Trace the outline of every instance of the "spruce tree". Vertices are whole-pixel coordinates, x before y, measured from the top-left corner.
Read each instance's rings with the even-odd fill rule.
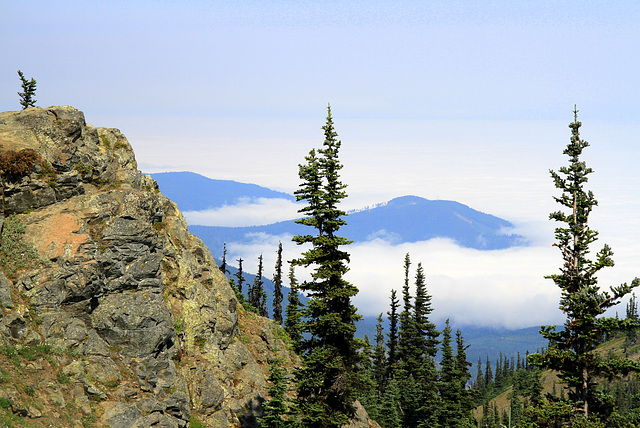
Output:
[[[403,362],[405,362],[411,352],[413,332],[414,327],[412,318],[413,306],[411,302],[412,298],[410,294],[409,283],[410,285],[409,272],[411,263],[409,253],[405,254],[404,269],[405,274],[403,290],[403,308],[399,318],[400,322],[398,346],[399,359]]]
[[[270,364],[269,369],[270,373],[268,377],[269,386],[267,392],[269,399],[264,403],[263,407],[265,412],[264,416],[260,418],[261,428],[283,428],[292,427],[291,422],[286,417],[288,413],[288,409],[287,400],[285,396],[287,389],[287,385],[284,371],[280,366],[281,360],[276,360]]]
[[[442,400],[442,407],[439,416],[439,424],[443,427],[458,427],[461,421],[462,408],[460,402],[459,374],[456,372],[455,361],[451,344],[452,334],[448,319],[443,331],[442,346],[442,357],[440,375],[438,386],[439,393]]]
[[[34,100],[36,88],[36,81],[32,77],[29,81],[25,78],[23,73],[18,69],[18,74],[20,79],[23,92],[18,92],[20,99],[20,105],[22,106],[23,110],[29,107],[35,106],[35,102],[38,100]]]
[[[289,269],[289,286],[290,290],[288,296],[288,302],[285,311],[286,318],[284,323],[285,329],[291,339],[293,350],[297,353],[301,353],[302,349],[303,330],[302,319],[302,310],[303,306],[300,300],[298,292],[298,283],[295,274],[295,269],[293,264],[290,264]]]
[[[439,341],[437,338],[441,334],[436,328],[435,324],[428,319],[429,315],[433,310],[431,306],[431,301],[432,297],[427,293],[424,271],[421,263],[418,263],[415,280],[415,288],[416,292],[414,302],[413,322],[415,330],[415,334],[413,348],[418,350],[419,354],[416,358],[420,358],[423,355],[427,355],[432,358],[437,354]]]
[[[373,360],[373,365],[372,369],[373,373],[373,378],[375,382],[378,393],[381,392],[384,382],[387,370],[387,364],[385,352],[383,328],[382,323],[382,314],[379,314],[376,325],[375,348],[374,346],[372,358]]]
[[[240,258],[236,260],[238,263],[238,271],[234,274],[237,279],[237,288],[240,293],[242,293],[243,284],[245,280],[244,278],[242,268],[243,270],[242,264],[243,260],[244,259]]]
[[[249,303],[257,309],[260,316],[268,317],[268,313],[266,305],[266,293],[263,286],[262,274],[263,270],[263,257],[261,253],[258,258],[258,272],[255,277],[253,285],[249,291]]]
[[[456,354],[454,366],[458,380],[461,412],[460,417],[463,422],[462,425],[467,424],[467,425],[471,424],[474,420],[470,411],[475,407],[474,402],[474,391],[466,387],[468,382],[471,378],[471,374],[469,370],[471,363],[467,361],[466,350],[469,346],[465,346],[463,337],[459,328],[456,332]]]
[[[223,243],[223,252],[221,264],[219,267],[219,270],[225,275],[226,275],[230,272],[229,271],[226,267],[226,253],[227,255],[226,243]]]
[[[399,313],[398,315],[399,302],[397,296],[396,290],[392,289],[391,292],[390,312],[387,312],[389,323],[389,329],[387,346],[388,350],[388,366],[387,373],[390,375],[397,363],[398,357],[398,333]]]
[[[282,287],[282,243],[280,242],[278,247],[276,264],[273,278],[274,286],[273,309],[273,320],[281,326],[283,321],[282,316],[282,302],[283,298]]]
[[[322,148],[317,151],[311,150],[306,158],[306,163],[299,166],[299,176],[302,182],[295,194],[297,201],[306,201],[306,205],[299,212],[306,216],[295,222],[315,229],[313,234],[293,236],[293,242],[310,246],[294,263],[299,266],[312,267],[311,280],[302,283],[299,288],[308,294],[309,301],[305,309],[304,331],[310,335],[303,342],[302,368],[297,372],[298,402],[302,425],[306,427],[338,427],[345,424],[354,414],[355,408],[358,355],[358,341],[354,338],[356,321],[360,318],[351,300],[358,292],[357,288],[345,280],[344,275],[348,270],[349,254],[340,248],[350,243],[347,239],[338,235],[339,229],[347,223],[343,218],[347,214],[337,206],[347,195],[345,191],[346,185],[341,182],[339,173],[342,167],[338,157],[341,142],[337,138],[329,105],[326,123],[323,127],[325,139]]]
[[[640,364],[625,357],[613,360],[597,353],[595,349],[604,337],[616,330],[624,330],[633,327],[633,323],[627,320],[602,317],[603,313],[640,284],[640,280],[636,277],[630,285],[624,284],[610,288],[610,292],[600,291],[596,275],[603,268],[613,266],[612,251],[606,243],[595,256],[595,262],[589,259],[590,246],[597,240],[598,232],[590,228],[588,222],[589,216],[597,202],[592,192],[584,188],[591,170],[581,158],[583,150],[590,145],[581,139],[579,131],[581,124],[576,117],[578,112],[574,108],[574,120],[570,125],[572,137],[564,152],[569,158],[569,165],[561,167],[558,172],[550,171],[556,187],[561,190],[561,196],[553,198],[565,209],[551,213],[549,218],[561,224],[555,230],[556,244],[564,261],[559,273],[548,275],[561,290],[560,308],[567,316],[563,329],[557,332],[554,326],[542,326],[541,333],[550,343],[547,353],[529,355],[530,363],[541,367],[559,371],[559,377],[568,387],[568,397],[574,408],[580,411],[585,419],[592,413],[606,414],[608,410],[600,393],[596,392],[596,376],[613,376],[639,370]]]
[[[402,428],[402,419],[400,411],[400,397],[401,395],[397,380],[393,376],[387,379],[382,393],[380,409],[380,415],[376,421],[384,428]]]
[[[378,418],[380,411],[380,398],[378,390],[378,385],[375,379],[374,354],[369,338],[365,334],[364,343],[360,355],[360,380],[358,386],[358,399],[366,410],[370,418],[374,420]]]

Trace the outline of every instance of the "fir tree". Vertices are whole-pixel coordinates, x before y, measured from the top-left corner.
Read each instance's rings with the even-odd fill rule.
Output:
[[[431,301],[432,297],[427,293],[424,272],[421,263],[418,263],[415,280],[415,287],[416,293],[414,303],[413,323],[415,330],[415,336],[413,342],[413,347],[419,351],[420,355],[416,355],[419,359],[422,355],[427,355],[432,358],[436,355],[439,342],[438,337],[440,333],[436,328],[435,324],[429,321],[428,315],[432,312]]]
[[[351,300],[358,292],[357,288],[345,280],[344,275],[348,270],[349,254],[340,248],[350,243],[346,238],[337,235],[340,228],[347,223],[343,218],[347,214],[337,206],[347,196],[339,175],[342,165],[338,158],[341,143],[337,138],[329,106],[326,123],[323,127],[325,138],[322,149],[310,151],[305,164],[299,165],[299,175],[302,183],[295,193],[297,201],[306,201],[306,205],[299,212],[306,216],[295,222],[315,229],[315,234],[293,236],[293,242],[310,246],[294,264],[313,268],[312,279],[301,284],[299,288],[308,293],[309,301],[305,309],[304,330],[310,335],[303,343],[302,368],[297,372],[298,400],[302,425],[306,427],[338,427],[346,423],[354,414],[355,408],[358,355],[358,341],[354,338],[356,321],[360,318]]]
[[[283,298],[282,289],[282,243],[280,242],[278,247],[276,264],[273,278],[274,286],[273,309],[273,320],[281,326],[283,321],[282,316],[282,302]]]
[[[243,259],[239,258],[238,260],[237,258],[238,266],[238,271],[234,274],[237,279],[237,288],[240,293],[244,292],[243,291],[243,284],[245,280],[243,275],[242,266]]]
[[[221,265],[219,266],[219,270],[225,275],[229,274],[229,270],[226,267],[226,253],[227,255],[226,243],[223,243],[223,253]]]
[[[635,293],[632,293],[632,294],[626,307],[626,318],[636,322],[638,322],[640,319],[638,312],[638,305]]]
[[[458,377],[458,384],[460,400],[461,414],[461,420],[465,421],[469,424],[472,423],[473,419],[471,411],[475,406],[473,401],[474,397],[474,392],[466,387],[468,382],[472,377],[469,368],[472,364],[467,361],[466,350],[469,346],[465,346],[463,337],[459,328],[456,332],[456,354],[454,367],[456,374]]]
[[[255,277],[253,286],[249,289],[249,303],[253,306],[258,309],[259,316],[268,317],[268,312],[266,306],[266,293],[263,286],[262,274],[263,270],[263,257],[261,253],[258,258],[259,261],[258,266],[258,272]]]
[[[399,428],[403,427],[401,414],[399,409],[400,397],[400,392],[397,380],[393,377],[389,377],[384,386],[381,399],[380,412],[377,421],[383,428]]]
[[[398,324],[399,320],[398,315],[399,302],[397,296],[396,290],[392,289],[391,292],[390,312],[387,312],[389,323],[389,329],[387,346],[388,350],[388,367],[387,371],[390,375],[397,362],[398,358],[397,352],[398,348]]]
[[[455,361],[451,344],[451,329],[449,325],[449,320],[447,320],[443,331],[442,346],[442,357],[439,384],[438,389],[443,402],[442,408],[439,416],[439,424],[444,427],[458,427],[459,419],[461,411],[458,380],[460,379],[455,370]]]
[[[298,292],[298,285],[294,270],[295,269],[293,263],[289,267],[289,286],[290,290],[288,296],[288,302],[285,311],[286,319],[284,323],[285,329],[291,339],[293,349],[296,353],[300,353],[302,350],[303,328],[302,321],[302,308],[303,306],[300,300]]]
[[[413,306],[411,302],[411,298],[409,286],[410,281],[409,276],[409,270],[411,263],[409,253],[405,254],[404,266],[405,276],[403,290],[403,309],[399,316],[400,322],[398,348],[398,359],[405,362],[411,351],[411,339],[413,336],[413,322],[412,318]]]
[[[577,110],[574,110],[574,121],[569,126],[572,132],[571,140],[564,152],[569,158],[569,166],[561,167],[558,172],[550,171],[556,187],[561,190],[561,197],[553,197],[567,212],[559,210],[550,214],[550,219],[562,224],[554,229],[557,245],[564,261],[559,273],[547,276],[561,289],[560,309],[568,316],[563,329],[557,332],[554,326],[542,326],[541,334],[551,342],[549,348],[545,354],[534,354],[529,357],[531,364],[559,371],[561,380],[568,386],[568,397],[574,408],[579,410],[586,419],[593,413],[604,414],[608,412],[601,394],[596,393],[596,376],[613,376],[639,370],[640,365],[632,360],[621,358],[614,360],[595,353],[595,348],[605,336],[616,330],[629,329],[634,325],[627,320],[601,317],[606,310],[618,303],[620,299],[640,284],[640,280],[636,277],[631,285],[623,284],[602,292],[597,284],[596,274],[603,268],[613,266],[612,251],[606,243],[595,256],[595,261],[588,259],[591,245],[597,240],[598,232],[588,226],[589,215],[597,202],[592,192],[584,188],[592,169],[587,167],[585,162],[580,159],[583,151],[589,144],[580,138],[581,123],[577,120]]]
[[[18,92],[20,99],[20,105],[22,106],[23,110],[29,107],[35,106],[35,102],[38,100],[34,100],[36,88],[36,81],[32,77],[29,81],[25,78],[23,73],[18,69],[18,74],[20,79],[23,92]]]
[[[287,389],[287,385],[284,371],[280,367],[281,360],[275,360],[269,367],[270,374],[268,378],[269,386],[267,389],[269,400],[265,402],[263,406],[265,414],[260,420],[262,428],[283,428],[292,427],[291,422],[285,417],[288,413],[288,407],[285,395]]]
[[[387,364],[385,353],[384,338],[382,322],[382,314],[379,314],[376,325],[375,348],[374,346],[372,358],[373,362],[372,373],[373,371],[373,380],[375,381],[377,390],[380,394],[385,379]]]
[[[378,418],[380,411],[380,398],[378,390],[378,385],[375,379],[374,357],[371,343],[367,335],[365,335],[364,344],[361,351],[360,366],[360,379],[358,387],[358,399],[365,408],[370,418],[374,420]]]

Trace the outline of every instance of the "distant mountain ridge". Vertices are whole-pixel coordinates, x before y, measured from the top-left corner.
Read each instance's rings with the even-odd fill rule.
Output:
[[[342,235],[357,243],[381,239],[391,244],[397,244],[424,241],[435,238],[449,238],[464,247],[485,250],[503,249],[528,244],[525,237],[507,232],[514,227],[510,222],[489,214],[480,212],[458,202],[443,200],[430,200],[416,196],[401,196],[383,204],[350,213],[347,217],[347,224],[341,230]],[[275,191],[256,185],[224,180],[212,180],[194,173],[181,172],[152,174],[153,178],[157,180],[162,192],[176,202],[181,210],[185,211],[219,207],[252,198],[276,198],[294,200],[292,195]],[[217,258],[222,254],[224,243],[250,243],[255,236],[262,234],[275,236],[303,234],[307,232],[305,227],[288,220],[267,225],[238,227],[189,225],[190,231],[202,239]]]
[[[162,192],[173,200],[179,207],[181,211],[200,211],[220,207],[226,205],[234,205],[245,199],[253,200],[261,198],[275,198],[295,201],[295,197],[287,193],[276,191],[255,184],[243,183],[230,180],[218,180],[209,178],[193,172],[166,172],[150,174],[160,187]]]

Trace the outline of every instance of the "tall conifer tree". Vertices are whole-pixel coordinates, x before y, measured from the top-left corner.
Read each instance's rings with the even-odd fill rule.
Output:
[[[225,275],[226,275],[230,272],[229,271],[226,266],[226,253],[227,255],[226,243],[223,243],[223,252],[221,265],[219,267],[220,271]]]
[[[323,127],[325,138],[322,149],[310,151],[305,164],[299,165],[299,175],[302,182],[295,194],[297,201],[306,201],[306,205],[299,212],[306,216],[295,222],[315,229],[313,234],[294,236],[293,242],[310,246],[294,264],[312,268],[311,280],[301,283],[300,288],[307,293],[310,299],[305,309],[304,329],[310,336],[303,341],[303,366],[296,374],[298,389],[298,402],[302,425],[306,427],[338,427],[348,422],[355,412],[356,386],[359,342],[354,338],[356,321],[360,318],[351,300],[358,292],[357,288],[345,280],[344,275],[348,270],[349,254],[340,248],[351,242],[337,234],[340,228],[347,223],[343,218],[347,214],[337,206],[347,195],[345,191],[346,185],[340,181],[339,173],[342,167],[338,155],[341,143],[337,138],[329,105],[326,123]]]
[[[235,275],[237,279],[237,288],[240,293],[242,293],[243,285],[243,284],[245,280],[244,278],[242,268],[243,270],[242,264],[243,260],[244,259],[241,258],[237,259],[238,265],[238,270],[235,274]]]
[[[574,120],[569,126],[571,130],[571,140],[563,153],[569,157],[569,165],[561,167],[558,172],[550,171],[556,187],[561,190],[561,197],[553,197],[566,211],[559,210],[550,214],[550,219],[562,224],[555,229],[556,244],[563,258],[563,264],[559,272],[548,276],[561,290],[560,308],[567,316],[563,329],[557,332],[554,326],[542,326],[541,334],[551,343],[545,354],[533,354],[529,356],[531,364],[559,371],[561,380],[569,387],[569,398],[575,409],[579,409],[586,419],[593,413],[605,414],[604,402],[596,391],[596,376],[612,376],[639,370],[640,366],[637,362],[622,358],[612,360],[594,351],[602,338],[614,331],[633,327],[633,323],[627,320],[601,317],[606,310],[618,303],[620,299],[640,284],[640,280],[636,277],[630,285],[624,284],[610,288],[610,292],[599,290],[596,275],[603,268],[613,266],[612,251],[606,243],[595,256],[595,261],[588,259],[591,245],[597,240],[598,232],[590,228],[588,223],[589,215],[597,202],[592,192],[584,188],[592,171],[580,157],[583,151],[590,144],[580,138],[579,130],[581,125],[577,118],[577,109],[574,109]]]
[[[399,313],[398,315],[399,302],[397,296],[396,289],[391,289],[390,306],[390,311],[387,312],[389,323],[389,329],[387,346],[388,350],[388,367],[387,372],[390,377],[391,373],[397,362],[398,358],[398,333]]]
[[[276,264],[273,278],[274,286],[273,309],[273,318],[275,322],[281,325],[283,321],[282,316],[282,302],[283,298],[282,287],[282,243],[280,242],[278,247]]]
[[[290,264],[289,269],[289,286],[290,290],[288,295],[287,304],[285,311],[286,318],[284,323],[285,329],[292,341],[293,350],[298,354],[302,351],[303,328],[302,321],[302,310],[303,306],[300,300],[298,292],[298,283],[295,274],[295,268],[293,264]]]

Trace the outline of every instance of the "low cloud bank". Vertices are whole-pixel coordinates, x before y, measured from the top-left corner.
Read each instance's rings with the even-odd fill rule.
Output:
[[[214,209],[199,211],[185,211],[183,214],[189,224],[209,226],[222,226],[233,227],[267,225],[281,221],[294,219],[300,217],[298,210],[302,207],[291,200],[271,198],[258,198],[256,199],[247,199],[241,200],[237,205],[227,205]]]
[[[425,273],[428,292],[432,297],[432,320],[439,323],[449,318],[460,326],[469,325],[493,327],[519,328],[547,324],[562,324],[565,318],[558,308],[560,293],[553,281],[544,277],[559,271],[562,261],[558,248],[553,246],[553,225],[548,222],[530,222],[517,225],[515,230],[530,238],[531,245],[499,250],[486,251],[464,248],[447,239],[434,239],[422,242],[398,244],[385,240],[386,236],[346,247],[351,257],[346,278],[361,290],[354,300],[360,314],[374,316],[389,311],[390,289],[396,289],[400,300],[404,277],[403,262],[406,253],[410,253],[412,264],[410,274],[413,285],[417,263],[422,263]],[[234,265],[237,258],[242,257],[245,271],[253,272],[257,271],[258,255],[264,254],[264,277],[272,278],[278,243],[282,242],[284,250],[283,258],[288,261],[299,256],[301,248],[291,241],[291,235],[274,236],[261,233],[253,235],[249,244],[227,243],[227,260]],[[634,271],[636,264],[634,258],[640,251],[640,244],[623,239],[607,241],[616,248],[616,266],[602,271],[599,277],[602,290],[631,280],[640,273]],[[624,317],[626,299],[607,315],[615,316],[616,311]],[[309,278],[309,273],[296,267],[296,275],[300,281]],[[603,244],[597,241],[593,253]]]

